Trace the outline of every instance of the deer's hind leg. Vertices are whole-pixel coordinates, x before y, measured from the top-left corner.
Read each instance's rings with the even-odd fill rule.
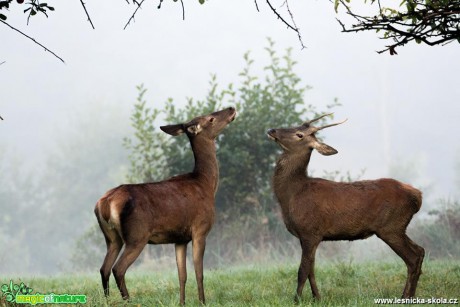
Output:
[[[125,275],[127,270],[131,265],[137,258],[142,251],[146,244],[146,242],[141,242],[143,243],[139,243],[131,244],[127,243],[123,252],[113,268],[113,273],[118,287],[120,291],[121,295],[123,299],[129,299],[129,294],[126,286],[125,279]]]
[[[106,229],[101,227],[105,240],[107,248],[107,252],[102,265],[100,269],[100,273],[105,296],[109,296],[109,280],[112,268],[123,246],[123,242],[121,238],[115,229]]]
[[[407,267],[408,275],[402,297],[407,298],[414,297],[419,277],[421,273],[421,268],[425,252],[423,248],[414,243],[404,232],[400,233],[394,233],[378,234],[379,237],[392,248],[394,252],[400,256],[404,261]]]

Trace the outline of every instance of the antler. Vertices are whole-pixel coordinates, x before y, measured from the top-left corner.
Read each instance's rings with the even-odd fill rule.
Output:
[[[339,125],[347,121],[349,119],[347,119],[343,120],[343,121],[331,124],[320,127],[312,127],[315,128],[316,131],[322,130],[322,129],[334,126]]]
[[[320,127],[316,127],[312,126],[310,127],[311,124],[327,116],[329,116],[333,114],[334,113],[329,113],[320,116],[316,118],[306,122],[303,125],[307,127],[308,127],[316,132],[325,128],[338,125],[343,123],[347,121],[348,119],[343,120],[343,121],[327,125]]]
[[[327,113],[329,114],[325,114],[318,117],[309,121],[306,122],[302,125],[308,126],[313,123],[325,117],[334,114],[332,113]]]

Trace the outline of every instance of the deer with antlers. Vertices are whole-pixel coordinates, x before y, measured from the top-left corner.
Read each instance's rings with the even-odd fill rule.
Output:
[[[424,249],[413,242],[406,234],[406,229],[414,214],[418,212],[422,203],[422,195],[420,191],[407,184],[391,179],[366,180],[347,183],[309,177],[306,172],[313,149],[326,156],[336,154],[337,150],[317,139],[315,134],[322,129],[341,124],[345,121],[318,127],[311,125],[320,119],[331,114],[327,114],[292,128],[271,129],[267,131],[268,137],[284,149],[276,164],[273,180],[273,188],[280,205],[284,222],[289,232],[299,239],[302,250],[301,261],[298,273],[298,281],[295,301],[299,300],[307,278],[309,279],[313,297],[319,299],[320,295],[316,284],[314,271],[315,253],[321,241],[352,240],[363,239],[376,235],[391,247],[393,251],[403,259],[407,267],[408,275],[402,297],[405,298],[414,297],[424,256]]]

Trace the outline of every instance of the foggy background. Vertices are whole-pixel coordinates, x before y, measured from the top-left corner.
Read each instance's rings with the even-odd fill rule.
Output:
[[[28,27],[20,5],[13,5],[7,20],[64,58],[65,64],[7,27],[0,26],[0,62],[7,61],[0,68],[0,128],[0,209],[0,274],[55,273],[63,269],[76,239],[94,222],[93,209],[98,198],[108,189],[125,182],[129,161],[121,140],[131,135],[129,117],[137,95],[136,86],[143,83],[148,90],[145,97],[150,105],[161,108],[168,97],[173,97],[176,104],[185,105],[187,97],[204,97],[211,74],[216,74],[219,84],[235,83],[243,66],[243,54],[249,50],[259,72],[267,56],[264,49],[270,36],[279,52],[292,47],[298,75],[302,77],[302,83],[314,87],[306,93],[305,101],[322,109],[337,98],[341,105],[335,109],[335,119],[349,118],[347,123],[321,134],[340,153],[329,158],[314,154],[310,163],[313,175],[321,176],[324,170],[338,170],[358,175],[364,169],[363,180],[391,176],[408,182],[422,189],[426,198],[419,217],[436,208],[438,198],[458,199],[460,180],[460,147],[457,134],[459,130],[460,65],[457,42],[439,48],[412,44],[398,49],[398,56],[375,53],[386,44],[373,33],[341,34],[332,3],[325,1],[306,1],[290,4],[307,49],[302,50],[296,34],[285,27],[261,0],[257,11],[253,1],[210,1],[201,6],[197,1],[185,2],[185,22],[179,3],[165,1],[159,11],[156,2],[146,1],[132,24],[122,30],[135,8],[124,1],[88,1],[87,8],[97,30],[92,30],[79,1],[49,2],[56,9],[47,20],[43,15],[32,18]]]

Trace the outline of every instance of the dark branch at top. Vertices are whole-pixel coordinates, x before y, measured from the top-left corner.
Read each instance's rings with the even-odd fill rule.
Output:
[[[279,19],[290,29],[296,32],[301,45],[302,49],[306,47],[303,43],[302,38],[300,33],[300,29],[296,26],[293,15],[289,7],[288,0],[285,0],[283,3],[286,7],[291,19],[293,25],[292,25],[285,20],[272,5],[269,0],[265,0],[272,11],[277,17]],[[257,10],[259,8],[256,6]],[[257,5],[257,1],[256,4]]]
[[[134,18],[137,12],[141,7],[143,3],[146,0],[142,0],[139,4],[138,2],[134,0],[133,3],[138,5],[136,9],[126,24],[123,29],[127,29],[125,28],[131,23],[129,22],[134,21]]]
[[[183,0],[180,0],[182,8],[182,14],[183,18],[181,19],[185,20],[185,10]]]
[[[31,40],[36,44],[42,47],[46,51],[50,53],[64,63],[65,63],[65,61],[55,53],[37,41],[33,38],[19,30],[2,20],[0,20],[0,22],[1,22],[6,25],[10,28],[24,36]]]
[[[294,19],[294,16],[290,9],[289,5],[288,0],[284,0],[286,1],[282,4],[285,5],[287,10],[289,14],[293,25],[296,29],[296,30],[298,37],[300,44],[301,42],[302,49],[306,48],[303,42],[301,35],[300,30],[297,26]]]
[[[273,12],[277,17],[279,19],[289,28],[295,31],[297,31],[297,29],[288,23],[276,10],[272,5],[269,0],[266,0],[267,3]]]
[[[84,0],[80,0],[81,3],[87,16],[88,20],[91,25],[94,30],[95,28],[91,19],[87,10],[84,2],[82,1]]]
[[[377,32],[383,31],[382,39],[393,41],[384,49],[377,52],[382,53],[389,51],[391,55],[397,54],[395,48],[406,45],[408,42],[424,43],[430,46],[446,44],[456,40],[460,43],[460,0],[448,1],[420,0],[404,0],[406,7],[405,11],[398,11],[394,9],[381,7],[380,1],[373,0],[370,4],[378,3],[378,13],[374,16],[363,16],[353,11],[348,3],[342,0],[336,0],[336,8],[339,2],[346,9],[346,13],[355,19],[356,23],[348,27],[343,22],[338,20],[342,28],[342,32],[356,32],[374,30]]]

